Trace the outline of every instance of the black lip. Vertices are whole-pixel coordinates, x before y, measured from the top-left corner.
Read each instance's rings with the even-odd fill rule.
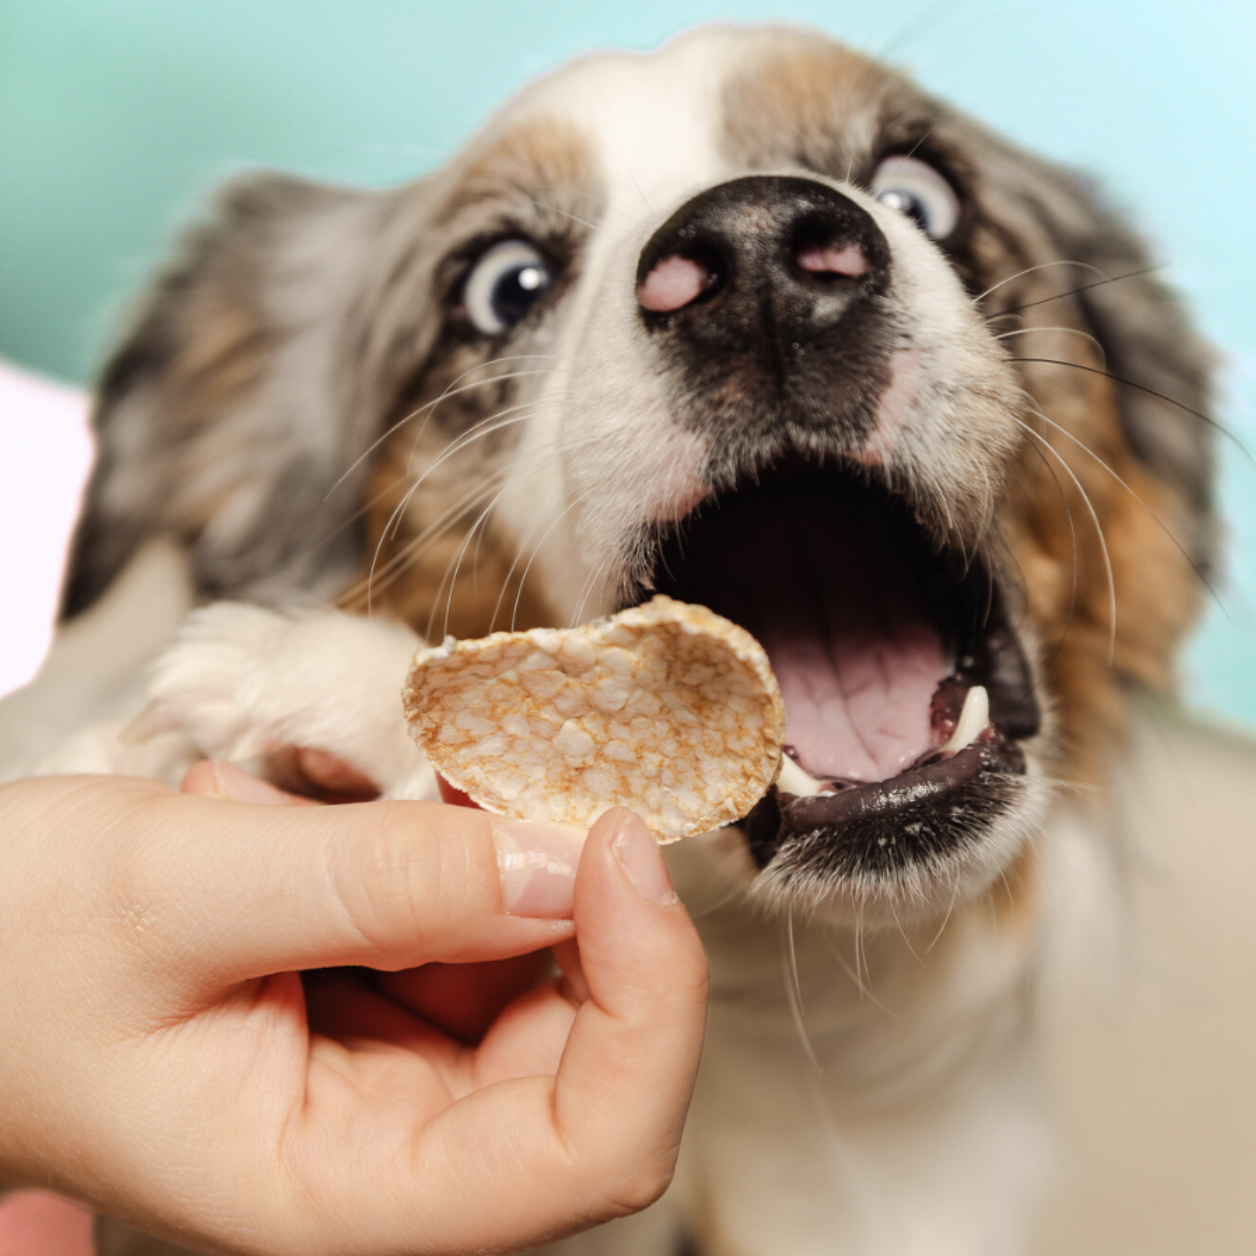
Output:
[[[929,751],[901,773],[877,782],[833,781],[817,796],[800,796],[773,786],[744,822],[752,854],[761,869],[777,864],[776,872],[799,860],[800,853],[823,843],[824,867],[845,876],[891,875],[913,864],[929,864],[971,841],[1009,803],[1026,771],[1026,758],[1014,738],[1038,732],[1039,712],[1030,688],[1028,701],[1010,685],[1009,676],[1027,666],[1014,634],[1001,622],[991,633],[980,666],[974,657],[960,660],[967,668],[940,682],[931,702],[931,722],[936,736],[944,743],[954,730],[969,689],[983,683],[991,700],[992,721],[971,743],[957,752]],[[1006,719],[1024,731],[1013,735],[995,709],[995,693],[999,694]],[[811,849],[809,861],[815,863],[816,850]]]
[[[859,876],[891,877],[913,864],[932,864],[978,838],[988,823],[1008,808],[1027,767],[1022,750],[992,725],[971,744],[946,758],[929,757],[886,781],[846,785],[816,797],[800,797],[773,786],[743,823],[754,859],[762,870],[776,863],[778,872],[818,864],[829,874],[848,878]]]

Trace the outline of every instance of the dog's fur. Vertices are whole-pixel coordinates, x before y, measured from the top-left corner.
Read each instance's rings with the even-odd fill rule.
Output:
[[[26,741],[23,771],[107,766],[171,777],[196,753],[224,754],[264,765],[286,744],[324,747],[363,769],[392,797],[432,793],[432,775],[414,761],[395,698],[415,634],[475,636],[499,627],[577,623],[639,598],[653,585],[716,603],[735,569],[771,568],[770,597],[809,578],[815,600],[887,596],[895,565],[916,565],[905,598],[942,598],[981,656],[955,665],[990,689],[992,724],[918,806],[890,789],[845,812],[767,803],[747,825],[681,844],[672,869],[707,941],[714,979],[709,1041],[676,1184],[651,1212],[578,1241],[609,1250],[664,1252],[684,1239],[702,1253],[1009,1253],[1019,1250],[1046,1153],[1032,1084],[1035,988],[1062,844],[1105,840],[1091,786],[1105,782],[1134,689],[1166,689],[1211,556],[1208,356],[1134,237],[1077,177],[1026,155],[882,67],[808,32],[714,28],[681,37],[650,57],[599,54],[526,89],[445,167],[413,185],[369,193],[256,174],[233,185],[152,291],[102,381],[96,417],[100,453],[72,555],[65,605],[71,638],[130,615],[118,576],[151,541],[176,540],[198,601],[231,600],[195,615],[145,692],[56,664],[31,693],[46,709],[61,675],[91,698]],[[470,283],[496,244],[530,241],[542,288],[516,323],[493,330]],[[936,239],[884,197],[905,157],[933,168],[959,217]],[[648,285],[677,256],[700,291],[653,298]],[[937,743],[959,714],[955,698],[935,703]],[[67,722],[114,721],[67,742]],[[116,728],[147,706],[121,741]],[[818,275],[798,259],[816,248]]]

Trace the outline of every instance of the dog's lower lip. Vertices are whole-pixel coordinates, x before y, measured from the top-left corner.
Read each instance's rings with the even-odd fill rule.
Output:
[[[778,851],[793,839],[813,837],[826,832],[834,842],[858,830],[909,827],[916,833],[930,825],[930,812],[942,816],[958,796],[980,788],[983,776],[1002,781],[1025,775],[1026,761],[1017,743],[991,721],[963,747],[953,752],[940,744],[925,753],[903,771],[887,779],[869,782],[846,780],[824,781],[822,790],[812,795],[796,794],[776,783],[745,822],[752,852],[760,867],[766,867]],[[957,674],[944,680],[935,694],[931,711],[933,725],[939,736],[955,726],[973,684]]]
[[[875,840],[884,845],[887,830],[904,831],[917,844],[923,831],[949,811],[954,814],[962,797],[982,788],[983,780],[1002,783],[1025,774],[1025,758],[1019,747],[991,726],[963,750],[944,757],[931,755],[891,779],[869,783],[835,782],[840,788],[805,798],[773,787],[744,822],[752,853],[760,868],[766,868],[778,852],[792,841],[821,837],[827,842],[858,841],[859,832],[877,829],[882,835]]]
[[[744,821],[755,862],[765,869],[780,849],[793,840],[823,835],[828,842],[842,842],[856,831],[869,828],[903,830],[914,839],[931,824],[932,816],[955,811],[959,797],[981,789],[983,779],[1002,782],[1025,774],[1025,757],[1017,746],[991,727],[964,749],[946,757],[930,757],[885,781],[845,782],[841,788],[805,799],[773,787]]]
[[[888,780],[863,784],[846,782],[840,790],[811,797],[801,797],[776,790],[778,802],[789,828],[808,829],[840,824],[845,820],[873,813],[886,813],[942,795],[961,785],[971,783],[983,772],[991,769],[1018,774],[1024,772],[1024,760],[1019,751],[991,728],[964,749],[946,757],[925,756],[921,762]]]

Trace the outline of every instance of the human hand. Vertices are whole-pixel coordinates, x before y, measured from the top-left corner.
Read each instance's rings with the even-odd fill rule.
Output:
[[[696,1069],[705,1013],[706,971],[700,945],[644,826],[622,809],[593,825],[570,891],[579,835],[510,824],[474,810],[419,803],[375,803],[337,807],[268,807],[177,794],[151,783],[110,777],[23,781],[0,789],[0,988],[0,1178],[52,1186],[172,1239],[246,1253],[517,1251],[648,1204],[669,1181]],[[509,1004],[472,1046],[414,1014],[422,997],[390,997],[343,974],[324,972],[305,986],[295,970],[356,965],[399,976],[424,964],[499,961],[571,939],[579,937],[579,965]]]

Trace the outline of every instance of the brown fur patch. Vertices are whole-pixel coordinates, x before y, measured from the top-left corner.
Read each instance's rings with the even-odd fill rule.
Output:
[[[832,45],[803,50],[791,39],[789,49],[773,54],[729,85],[724,94],[724,150],[734,162],[748,170],[776,167],[786,162],[845,178],[854,165],[859,172],[878,139],[881,115],[889,110],[896,79],[858,53]],[[898,104],[905,110],[916,102],[906,95]]]
[[[976,900],[973,910],[987,912],[991,927],[1006,942],[1013,945],[1030,946],[1036,939],[1040,916],[1042,888],[1040,860],[1033,846],[1027,844],[983,897]]]
[[[499,629],[524,629],[554,623],[553,612],[538,595],[535,582],[523,584],[526,559],[520,556],[520,547],[493,522],[483,523],[471,534],[492,493],[471,493],[455,473],[442,477],[440,485],[424,488],[409,504],[403,500],[412,477],[394,463],[399,452],[407,460],[399,442],[390,442],[372,480],[368,524],[371,556],[367,572],[339,602],[346,610],[385,610],[403,620],[428,639],[438,640],[448,632],[460,638],[477,638]]]
[[[473,154],[468,164],[458,173],[457,184],[438,218],[438,226],[459,220],[471,210],[487,206],[495,210],[515,197],[540,198],[551,192],[590,195],[598,185],[600,166],[589,140],[576,125],[565,119],[544,115],[510,129],[495,137],[487,147]]]
[[[1179,643],[1196,620],[1204,590],[1199,575],[1178,539],[1185,534],[1189,509],[1178,494],[1149,474],[1141,465],[1132,462],[1125,477],[1130,491],[1121,499],[1109,544],[1118,588],[1119,631],[1116,664],[1122,674],[1160,692],[1171,693],[1177,682],[1176,661]]]
[[[351,608],[386,607],[425,635],[475,637],[503,627],[523,629],[553,622],[553,614],[525,575],[528,555],[486,512],[506,476],[520,471],[510,463],[520,428],[515,421],[533,394],[527,356],[526,330],[508,346],[465,335],[457,329],[457,282],[450,298],[452,320],[427,361],[417,364],[392,406],[394,431],[383,443],[367,500],[368,569],[342,602]],[[583,223],[598,189],[598,165],[586,136],[572,123],[543,115],[499,136],[459,167],[435,214],[435,231],[447,233],[446,253],[458,253],[458,240],[524,235],[548,249],[561,267],[556,293],[572,280]],[[425,477],[418,493],[409,492],[419,477]]]
[[[260,390],[274,354],[274,338],[267,328],[251,292],[226,285],[197,295],[183,314],[196,333],[187,337],[185,350],[172,364],[165,386],[179,401],[171,409],[184,423],[188,466],[180,484],[173,486],[176,511],[186,524],[188,540],[197,537],[240,490],[238,483],[223,483],[221,468],[248,466],[252,433],[222,423],[222,417]]]
[[[1198,577],[1176,539],[1187,512],[1174,492],[1153,478],[1130,453],[1123,436],[1114,385],[1101,375],[1054,365],[1030,364],[1022,367],[1028,387],[1053,425],[1031,418],[1038,436],[1028,438],[1009,495],[1008,511],[1013,550],[1023,577],[1029,618],[1044,651],[1049,690],[1057,706],[1061,728],[1061,771],[1065,778],[1094,785],[1104,779],[1112,750],[1124,734],[1126,684],[1132,681],[1164,691],[1172,685],[1172,658],[1198,606]],[[1095,372],[1102,367],[1092,350],[1073,348],[1071,359]]]
[[[169,385],[181,391],[187,400],[186,418],[190,425],[210,420],[223,409],[259,387],[275,346],[251,292],[231,284],[202,294],[192,299],[183,315],[196,332],[187,338],[185,350],[172,364]]]

